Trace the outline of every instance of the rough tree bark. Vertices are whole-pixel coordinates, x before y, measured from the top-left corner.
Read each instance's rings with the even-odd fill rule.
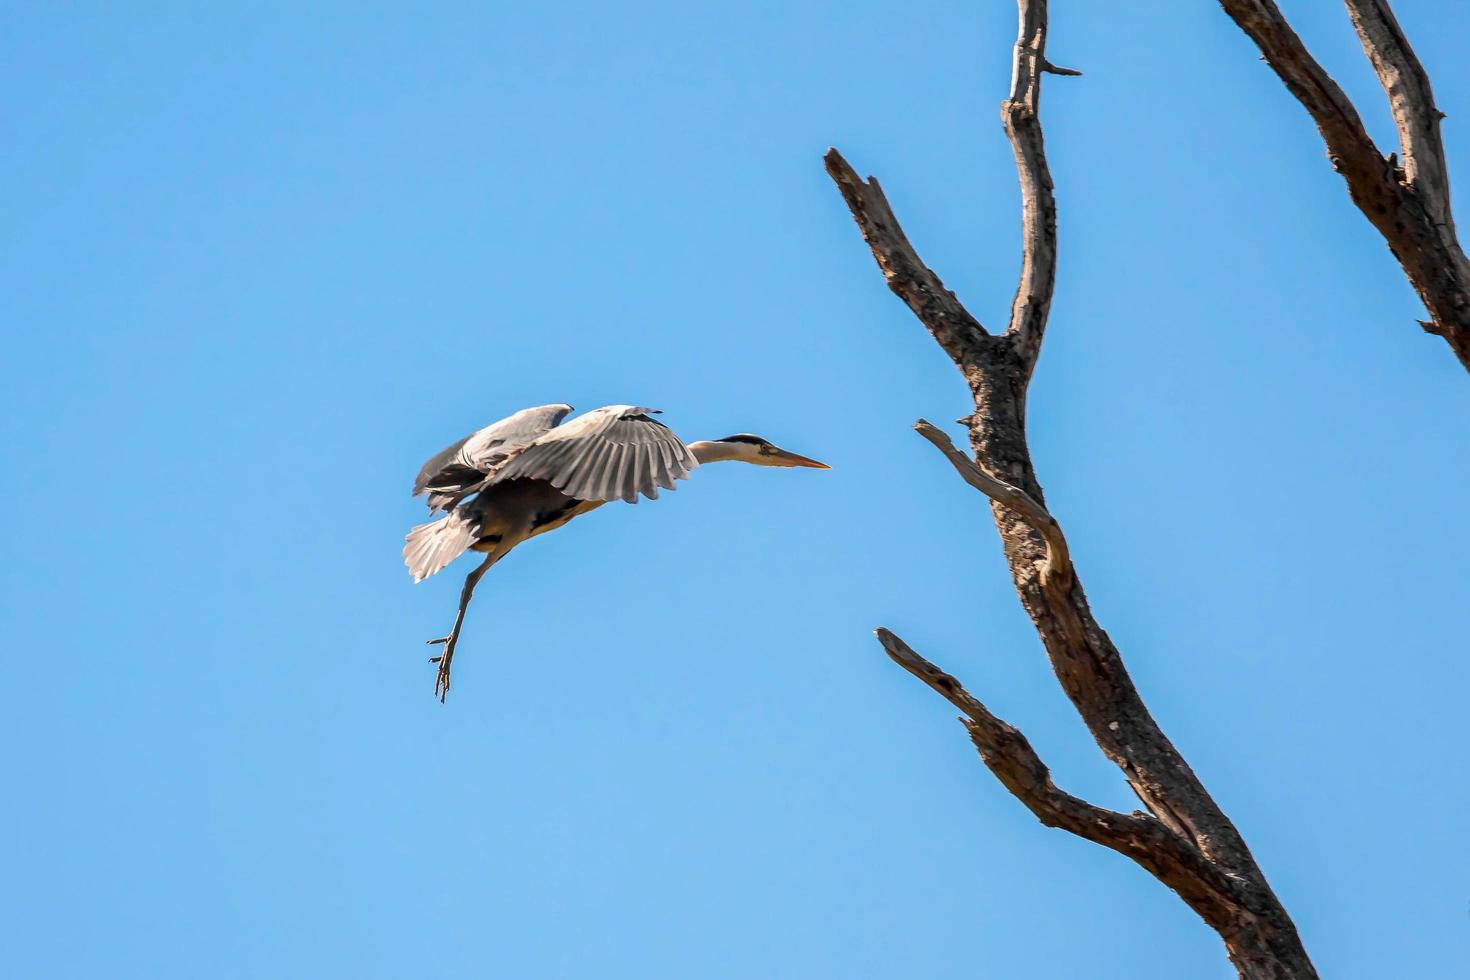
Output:
[[[1444,337],[1462,364],[1470,371],[1470,264],[1458,240],[1451,208],[1449,181],[1440,129],[1443,113],[1436,107],[1428,75],[1404,35],[1387,0],[1344,0],[1348,14],[1387,97],[1399,136],[1399,149],[1385,156],[1368,135],[1354,105],[1309,52],[1272,0],[1219,0],[1223,9],[1257,45],[1266,61],[1312,117],[1323,138],[1332,167],[1343,176],[1353,202],[1381,234],[1432,318],[1419,323],[1426,331]]]
[[[1015,156],[1023,202],[1023,266],[1007,329],[998,335],[985,330],[920,258],[901,228],[876,180],[863,181],[834,148],[825,163],[892,291],[904,301],[960,369],[971,391],[976,411],[965,419],[977,465],[922,419],[915,428],[946,455],[962,477],[988,497],[1019,598],[1034,624],[1061,685],[1106,756],[1116,764],[1149,812],[1118,813],[1060,791],[1026,738],[885,628],[877,636],[891,658],[956,705],[986,767],[1043,822],[1123,853],[1173,890],[1220,935],[1240,976],[1256,980],[1317,977],[1293,923],[1236,829],[1149,713],[1110,638],[1094,619],[1059,525],[1048,511],[1028,450],[1025,429],[1025,397],[1046,327],[1056,272],[1056,213],[1038,113],[1042,73],[1078,74],[1052,65],[1046,58],[1046,0],[1019,0],[1020,30],[1014,53],[1012,85],[1000,113]]]

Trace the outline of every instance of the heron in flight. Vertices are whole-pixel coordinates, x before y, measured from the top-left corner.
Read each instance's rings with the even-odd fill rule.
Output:
[[[448,635],[428,642],[443,645],[443,652],[429,662],[439,664],[434,694],[443,702],[449,689],[451,663],[472,592],[485,573],[511,550],[529,538],[554,530],[614,499],[636,504],[640,495],[656,500],[659,488],[670,490],[702,463],[732,460],[762,466],[828,468],[824,463],[779,448],[758,435],[740,434],[686,445],[672,430],[652,417],[659,410],[627,405],[604,406],[561,424],[572,409],[568,404],[554,404],[525,409],[470,435],[431,457],[416,475],[413,495],[427,495],[430,512],[447,515],[410,530],[402,555],[416,583],[440,571],[468,549],[487,555],[465,580],[454,625]]]

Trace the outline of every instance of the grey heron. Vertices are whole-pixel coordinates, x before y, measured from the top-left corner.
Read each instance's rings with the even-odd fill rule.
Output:
[[[658,409],[627,405],[605,406],[560,424],[573,409],[564,403],[527,408],[468,436],[431,457],[420,470],[413,485],[414,496],[427,494],[429,511],[446,515],[410,530],[402,554],[416,583],[442,570],[467,550],[482,552],[487,558],[469,573],[462,588],[457,615],[449,635],[428,642],[443,645],[443,652],[429,662],[439,664],[434,693],[443,702],[449,689],[451,663],[470,600],[478,582],[491,567],[522,542],[558,528],[614,499],[636,504],[640,495],[656,500],[659,488],[671,490],[702,463],[738,461],[760,466],[830,468],[818,461],[777,447],[762,437],[746,433],[687,444],[654,417]]]

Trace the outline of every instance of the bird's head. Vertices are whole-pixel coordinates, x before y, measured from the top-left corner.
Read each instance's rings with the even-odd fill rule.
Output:
[[[761,466],[778,467],[800,467],[830,469],[828,465],[811,458],[782,449],[760,436],[742,433],[715,440],[693,443],[690,448],[701,463],[728,460],[739,461]]]

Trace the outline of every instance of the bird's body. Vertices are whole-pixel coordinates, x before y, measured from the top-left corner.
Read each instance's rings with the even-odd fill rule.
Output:
[[[453,444],[427,460],[414,482],[414,495],[427,494],[430,513],[445,511],[445,516],[412,529],[402,550],[408,570],[417,582],[441,570],[468,549],[488,555],[466,580],[455,625],[449,636],[431,642],[445,644],[435,689],[442,701],[449,684],[449,669],[466,609],[479,578],[511,550],[528,539],[560,527],[616,498],[635,504],[641,495],[655,500],[659,488],[671,490],[703,462],[738,460],[760,465],[826,467],[815,460],[781,450],[760,437],[744,434],[686,446],[669,428],[651,417],[657,410],[628,405],[606,406],[559,425],[572,408],[558,403],[522,410]]]
[[[497,485],[477,498],[485,515],[480,528],[480,536],[470,548],[483,552],[493,551],[497,544],[510,540],[525,540],[562,527],[571,520],[603,505],[607,501],[595,500],[581,500],[563,493],[545,481],[521,479]]]

